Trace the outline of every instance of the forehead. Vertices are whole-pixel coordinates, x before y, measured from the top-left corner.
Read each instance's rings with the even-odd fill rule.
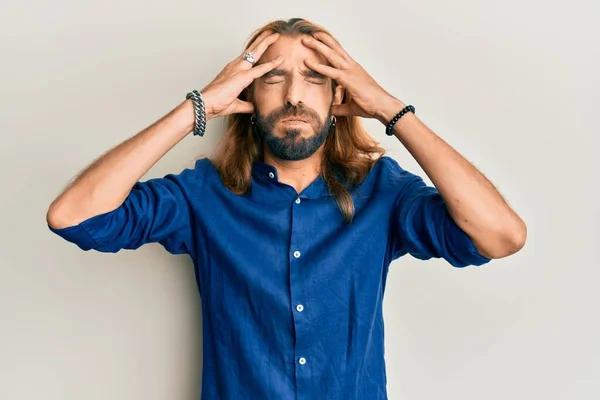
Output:
[[[305,46],[301,41],[302,37],[306,37],[306,35],[299,35],[295,36],[281,35],[276,42],[270,45],[260,59],[258,64],[270,61],[280,56],[284,57],[283,67],[292,65],[299,66],[304,66],[304,60],[308,59],[320,62],[318,63],[328,64],[327,59],[319,53]]]

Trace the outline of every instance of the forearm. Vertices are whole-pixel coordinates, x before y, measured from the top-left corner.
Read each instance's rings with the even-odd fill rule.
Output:
[[[493,258],[499,258],[516,252],[523,246],[526,235],[526,228],[524,223],[505,201],[490,181],[469,162],[432,131],[415,115],[409,112],[398,121],[394,128],[394,134],[418,162],[445,200],[450,214],[455,222],[470,236],[478,249],[483,255]],[[402,102],[392,98],[382,109],[379,119],[384,123],[389,122],[397,112],[405,106]]]
[[[57,229],[75,225],[86,219],[115,209],[123,202],[136,182],[163,156],[189,133],[193,130],[194,122],[194,111],[190,100],[186,100],[160,119],[136,135],[125,141],[106,153],[94,162],[77,177],[51,204],[46,217],[49,225]]]

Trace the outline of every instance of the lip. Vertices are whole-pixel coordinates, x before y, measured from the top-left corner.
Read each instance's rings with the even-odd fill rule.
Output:
[[[294,118],[291,118],[280,121],[283,123],[289,122],[296,123],[307,123],[307,121],[303,119]]]

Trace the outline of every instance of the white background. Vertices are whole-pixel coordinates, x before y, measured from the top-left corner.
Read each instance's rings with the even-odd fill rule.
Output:
[[[527,247],[514,256],[477,268],[456,269],[441,260],[419,261],[407,255],[392,264],[385,298],[386,352],[389,399],[424,400],[503,400],[507,399],[586,400],[600,399],[600,293],[596,290],[600,279],[598,172],[600,38],[599,3],[592,1],[445,1],[291,2],[114,0],[78,1],[4,1],[0,7],[0,192],[0,399],[198,399],[201,387],[202,359],[202,316],[191,263],[185,256],[170,256],[158,245],[147,245],[137,251],[112,254],[82,251],[48,231],[45,220],[46,208],[67,182],[99,155],[157,120],[182,101],[188,91],[202,88],[240,51],[252,31],[275,18],[303,17],[325,26],[386,90],[415,108],[421,119],[486,174],[528,225]],[[223,120],[212,120],[204,138],[188,136],[149,171],[145,178],[181,171],[197,157],[210,154],[223,134]],[[364,122],[370,132],[404,168],[422,175],[422,170],[396,138],[386,136],[382,125],[374,119]]]

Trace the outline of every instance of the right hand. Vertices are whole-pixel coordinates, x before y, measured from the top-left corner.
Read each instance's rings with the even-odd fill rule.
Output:
[[[247,101],[243,101],[238,98],[239,94],[256,79],[279,66],[283,61],[283,56],[272,61],[255,66],[243,59],[244,52],[240,56],[228,63],[212,82],[211,82],[201,91],[206,107],[207,119],[230,114],[241,113],[245,113],[250,114],[254,112],[254,107],[252,103]],[[255,40],[251,48],[246,51],[253,53],[255,65],[267,49],[267,48],[279,38],[279,34],[265,31]]]

